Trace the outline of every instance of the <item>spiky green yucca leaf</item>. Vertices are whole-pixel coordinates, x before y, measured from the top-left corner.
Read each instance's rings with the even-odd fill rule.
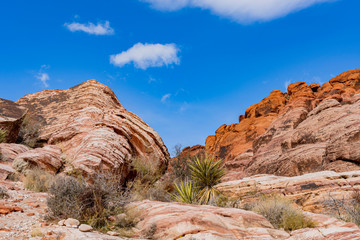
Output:
[[[207,156],[198,157],[190,164],[191,176],[197,186],[201,189],[199,193],[199,200],[200,204],[208,204],[210,200],[215,199],[213,198],[221,193],[217,190],[214,186],[220,183],[222,178],[225,174],[223,166],[223,161],[219,160],[215,161],[211,158]]]
[[[173,200],[177,202],[181,202],[190,204],[195,203],[198,197],[198,191],[191,181],[185,180],[183,181],[181,181],[179,185],[175,184],[175,189],[177,193],[172,195]]]

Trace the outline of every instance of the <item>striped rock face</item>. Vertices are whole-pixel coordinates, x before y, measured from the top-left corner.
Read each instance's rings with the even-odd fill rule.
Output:
[[[353,223],[347,223],[325,215],[303,212],[306,216],[316,222],[315,228],[305,228],[289,232],[280,229],[275,229],[267,219],[253,212],[235,208],[223,208],[205,205],[192,205],[177,203],[168,203],[145,200],[146,201],[130,203],[126,208],[127,214],[138,217],[139,221],[136,226],[139,231],[138,236],[145,236],[151,231],[152,239],[165,240],[202,240],[206,239],[217,240],[237,240],[241,239],[256,240],[273,240],[277,239],[288,240],[303,240],[307,239],[326,240],[335,240],[344,239],[360,240],[360,230],[358,226]]]
[[[129,165],[133,159],[137,158],[141,161],[148,162],[160,169],[165,169],[170,157],[167,149],[159,135],[136,115],[126,110],[120,103],[111,89],[95,80],[90,80],[67,90],[47,90],[25,96],[17,101],[19,105],[28,109],[32,118],[41,123],[39,142],[44,143],[45,147],[35,149],[20,155],[15,159],[16,164],[23,166],[27,164],[36,165],[56,173],[64,167],[71,166],[82,171],[90,176],[100,169],[122,172],[125,178],[129,173]]]

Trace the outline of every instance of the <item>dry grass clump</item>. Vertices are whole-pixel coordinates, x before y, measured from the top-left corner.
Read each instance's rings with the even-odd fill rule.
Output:
[[[9,198],[9,193],[8,195],[7,189],[6,189],[2,187],[0,187],[0,199],[4,199]]]
[[[24,187],[29,190],[31,190],[37,192],[47,192],[52,184],[54,180],[54,175],[48,172],[38,168],[37,168],[30,170],[26,171],[25,175],[23,179]]]
[[[315,223],[309,218],[303,214],[300,210],[295,207],[293,203],[284,197],[276,195],[270,196],[262,196],[251,208],[251,210],[260,214],[264,216],[274,227],[279,229],[283,229],[290,232],[298,229],[305,228],[311,228],[315,227]]]
[[[166,202],[170,201],[169,191],[172,190],[172,182],[170,182],[168,178],[160,178],[163,176],[162,169],[159,169],[156,161],[144,161],[136,158],[132,160],[132,168],[136,175],[135,179],[127,183],[127,187],[129,191],[132,201],[140,201],[146,199]]]
[[[47,204],[50,210],[50,217],[63,219],[71,217],[87,223],[97,229],[106,231],[111,223],[109,221],[107,217],[121,213],[125,204],[129,202],[129,194],[127,190],[123,188],[119,175],[101,172],[96,176],[94,177],[91,184],[82,179],[76,178],[69,176],[57,176],[49,190],[49,196],[47,200]]]
[[[5,143],[6,141],[7,136],[7,132],[5,130],[1,129],[0,130],[0,143]]]
[[[32,116],[27,114],[25,117],[21,126],[17,141],[17,143],[23,144],[29,146],[30,148],[39,147],[38,141],[39,133],[40,135],[41,124],[35,120]]]
[[[354,189],[350,199],[345,199],[344,197],[341,199],[335,199],[329,192],[329,195],[328,199],[324,201],[324,205],[329,215],[331,215],[343,221],[350,222],[352,222],[360,226],[360,190],[358,189]]]

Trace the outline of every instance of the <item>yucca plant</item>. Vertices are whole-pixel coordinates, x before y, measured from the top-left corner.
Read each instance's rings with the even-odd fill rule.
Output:
[[[189,168],[190,166],[191,177],[194,181],[195,185],[199,188],[198,201],[201,204],[207,204],[217,196],[221,193],[219,190],[214,187],[221,182],[221,178],[225,175],[225,173],[222,160],[214,161],[214,159],[208,156],[204,155],[205,156],[196,157],[193,162],[190,163]]]
[[[173,194],[172,197],[175,202],[181,202],[191,204],[196,202],[198,198],[198,190],[191,181],[186,179],[186,180],[181,181],[179,185],[178,186],[175,182],[175,189],[177,193],[178,194]]]

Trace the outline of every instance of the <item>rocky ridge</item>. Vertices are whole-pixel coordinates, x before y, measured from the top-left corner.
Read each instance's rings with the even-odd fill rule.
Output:
[[[288,92],[284,93],[278,90],[272,91],[270,95],[258,103],[251,106],[246,110],[245,115],[240,115],[238,124],[224,125],[217,129],[215,135],[207,137],[205,147],[206,151],[218,158],[224,159],[229,173],[225,180],[233,180],[260,173],[290,176],[294,176],[318,171],[331,170],[340,172],[360,169],[360,152],[358,151],[360,131],[360,114],[359,109],[360,101],[360,69],[355,69],[341,74],[321,86],[317,84],[308,85],[304,82],[293,83],[288,86]],[[191,148],[187,148],[186,152],[192,152]]]

